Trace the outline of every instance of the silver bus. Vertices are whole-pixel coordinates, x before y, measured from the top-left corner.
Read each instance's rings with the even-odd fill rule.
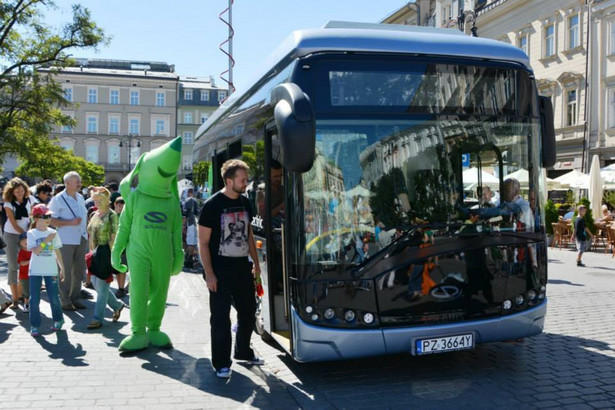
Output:
[[[251,167],[248,193],[254,212],[252,226],[256,237],[265,292],[260,301],[256,330],[265,338],[273,339],[299,362],[345,359],[404,352],[421,355],[475,348],[476,344],[523,338],[541,333],[546,312],[547,266],[544,207],[546,186],[542,170],[556,162],[551,100],[539,96],[527,55],[515,47],[498,41],[469,37],[456,30],[387,25],[329,22],[324,28],[293,32],[270,58],[256,80],[243,92],[233,93],[198,131],[193,161],[211,161],[214,171],[213,190],[221,188],[220,165],[229,158],[243,158]]]

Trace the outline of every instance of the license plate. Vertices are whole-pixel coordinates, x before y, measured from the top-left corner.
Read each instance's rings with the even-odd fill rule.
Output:
[[[474,339],[473,334],[462,334],[464,335],[459,335],[426,339],[421,339],[416,341],[416,354],[420,355],[446,352],[459,350],[470,349],[474,347]]]

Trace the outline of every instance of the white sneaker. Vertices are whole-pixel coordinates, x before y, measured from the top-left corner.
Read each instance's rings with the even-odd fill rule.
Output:
[[[257,356],[255,356],[255,357],[249,360],[246,360],[246,363],[247,362],[254,365],[264,365],[265,363],[264,359],[261,358]]]
[[[231,374],[231,370],[232,369],[224,367],[226,368],[221,368],[221,369],[216,371],[216,376],[220,378],[226,378],[226,379],[230,378]]]
[[[30,306],[29,304],[25,304],[23,308],[22,307],[22,311],[25,313],[28,313],[30,310]]]

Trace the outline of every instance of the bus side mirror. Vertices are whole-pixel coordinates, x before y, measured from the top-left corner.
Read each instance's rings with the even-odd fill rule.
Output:
[[[542,164],[544,168],[548,168],[554,166],[556,162],[556,143],[554,125],[554,121],[553,106],[550,98],[542,96],[539,96],[541,126],[542,146]]]
[[[313,108],[308,97],[299,86],[293,83],[286,83],[276,86],[271,92],[271,102],[275,104],[274,113],[275,120],[280,140],[283,167],[291,172],[301,173],[309,171],[313,165],[315,154],[315,122]]]

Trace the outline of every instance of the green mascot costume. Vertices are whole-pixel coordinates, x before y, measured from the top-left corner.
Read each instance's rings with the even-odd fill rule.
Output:
[[[121,341],[119,351],[134,351],[143,349],[150,345],[162,348],[172,348],[172,343],[168,335],[160,330],[162,319],[164,314],[171,275],[177,275],[182,269],[184,258],[182,247],[182,218],[177,185],[177,171],[180,165],[182,141],[180,136],[164,145],[140,156],[135,168],[121,181],[120,191],[126,205],[121,215],[119,229],[112,251],[112,267],[121,272],[127,272],[127,266],[121,263],[121,255],[125,249],[130,272],[130,310],[132,334]],[[131,186],[133,180],[138,174],[138,184],[135,191]]]

